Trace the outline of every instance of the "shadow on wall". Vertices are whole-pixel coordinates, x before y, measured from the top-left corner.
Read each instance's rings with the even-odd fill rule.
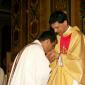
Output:
[[[6,66],[7,68],[6,63],[7,63],[6,60],[6,53],[11,50],[11,27],[8,25],[4,25],[2,28],[1,33],[2,31],[2,36],[1,34],[2,37],[1,44],[2,42],[1,46],[2,44],[1,49],[2,49],[1,52],[1,66],[4,70],[6,74],[6,68],[7,70]]]

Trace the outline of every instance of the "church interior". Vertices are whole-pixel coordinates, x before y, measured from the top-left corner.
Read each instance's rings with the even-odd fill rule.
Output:
[[[85,33],[85,0],[0,0],[0,66],[3,70],[5,74],[7,77],[8,78],[13,61],[17,53],[27,44],[31,42],[39,36],[39,34],[43,32],[44,31],[49,29],[49,17],[51,13],[55,10],[62,10],[66,12],[68,14],[69,24],[73,26],[75,25],[79,27],[82,32]]]

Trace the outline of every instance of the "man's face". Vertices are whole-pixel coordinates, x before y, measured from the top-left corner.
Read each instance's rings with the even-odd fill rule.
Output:
[[[67,21],[62,22],[64,23],[60,23],[56,22],[52,24],[51,25],[52,29],[53,27],[54,32],[56,32],[60,34],[62,34],[66,31],[67,27]]]
[[[56,44],[56,40],[55,42],[51,42],[49,39],[46,46],[46,54],[50,51],[54,49]]]

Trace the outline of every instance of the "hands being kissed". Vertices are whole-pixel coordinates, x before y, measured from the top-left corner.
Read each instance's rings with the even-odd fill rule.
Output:
[[[49,51],[46,56],[47,56],[47,57],[51,64],[52,60],[53,62],[55,58],[59,58],[57,56],[57,54],[56,52],[54,48],[53,50]]]

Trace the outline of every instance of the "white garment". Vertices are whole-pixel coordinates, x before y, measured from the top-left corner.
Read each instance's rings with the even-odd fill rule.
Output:
[[[59,66],[63,66],[62,58],[59,54],[58,64]]]
[[[73,80],[73,85],[79,85],[78,82],[79,81]]]
[[[5,75],[3,70],[0,66],[0,85],[3,85],[5,79]]]
[[[50,63],[46,57],[43,49],[41,43],[37,40],[36,40],[33,42],[38,44],[33,44],[29,46],[26,47],[21,56],[18,63],[12,79],[10,85],[47,85],[47,82],[49,78],[49,74],[51,69],[50,69],[49,65]]]

